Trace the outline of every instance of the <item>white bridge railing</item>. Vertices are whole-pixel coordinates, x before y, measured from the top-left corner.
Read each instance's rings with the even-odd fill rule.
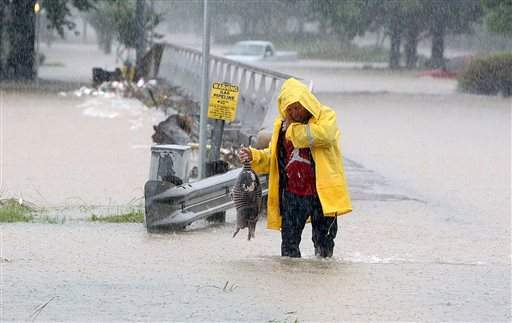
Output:
[[[182,228],[194,221],[228,209],[233,207],[233,203],[230,197],[230,191],[238,175],[239,169],[179,186],[161,180],[155,175],[146,182],[145,189],[145,221],[148,231],[167,228]],[[263,127],[264,132],[272,131],[272,123],[277,114],[277,98],[282,83],[291,76],[211,55],[209,61],[209,82],[226,82],[240,86],[240,92],[236,119],[231,125],[239,135],[245,137],[257,135]],[[196,101],[200,101],[201,91],[202,55],[200,51],[171,44],[165,44],[158,69],[158,76],[166,80],[173,86],[177,86]],[[153,174],[157,174],[159,167],[152,165]],[[170,149],[169,145],[161,149]],[[266,196],[266,189],[262,192]]]
[[[239,125],[241,129],[246,135],[256,135],[264,123],[267,124],[267,118],[271,123],[277,114],[277,98],[282,82],[293,76],[245,64],[210,54],[209,65],[209,82],[226,82],[240,86],[240,94],[236,119],[233,123]],[[159,69],[159,76],[165,79],[174,86],[178,86],[195,100],[200,102],[201,89],[200,89],[202,69],[202,55],[201,51],[167,43],[164,48]],[[271,115],[267,116],[269,110]]]

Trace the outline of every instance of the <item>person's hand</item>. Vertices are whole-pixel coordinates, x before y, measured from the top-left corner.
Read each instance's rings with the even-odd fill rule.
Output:
[[[242,163],[246,162],[252,162],[252,153],[250,149],[248,148],[241,148],[239,152],[239,158]]]
[[[291,116],[287,115],[286,115],[283,121],[282,125],[282,129],[285,133],[286,132],[291,123],[295,122],[294,121]]]

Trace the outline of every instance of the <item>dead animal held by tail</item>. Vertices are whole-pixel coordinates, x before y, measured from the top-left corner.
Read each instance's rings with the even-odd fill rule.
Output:
[[[241,229],[248,228],[248,240],[255,237],[255,229],[260,209],[261,208],[262,192],[261,184],[259,178],[255,172],[251,169],[250,162],[244,162],[244,166],[237,179],[232,191],[232,196],[237,212],[237,217],[236,228],[233,236],[234,238]]]

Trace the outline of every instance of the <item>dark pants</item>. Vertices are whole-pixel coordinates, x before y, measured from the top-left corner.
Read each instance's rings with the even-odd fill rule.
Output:
[[[300,196],[284,191],[281,196],[280,211],[282,218],[281,237],[282,235],[281,256],[297,257],[301,257],[301,255],[299,247],[303,230],[308,217],[311,216],[312,232],[312,238],[315,249],[315,255],[322,257],[330,257],[332,256],[335,243],[334,242],[337,232],[337,222],[336,217],[324,217],[321,205],[318,196]]]

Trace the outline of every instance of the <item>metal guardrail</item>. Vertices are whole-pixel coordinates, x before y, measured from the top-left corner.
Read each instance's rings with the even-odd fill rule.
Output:
[[[187,183],[177,186],[172,186],[161,181],[148,181],[145,186],[145,220],[146,226],[149,231],[157,231],[163,229],[180,229],[197,220],[205,218],[215,213],[225,211],[234,207],[234,203],[231,198],[231,190],[234,185],[241,170],[241,168],[230,171],[226,173],[206,178],[196,182]],[[263,190],[261,195],[266,196],[268,192],[266,176],[260,177]]]
[[[275,115],[277,108],[277,97],[281,86],[284,81],[293,76],[238,62],[210,54],[209,65],[209,77],[210,81],[231,83],[239,86],[240,90],[239,104],[234,124],[239,124],[242,132],[248,135],[256,135],[269,111]],[[201,51],[173,44],[166,43],[162,55],[159,71],[159,77],[166,79],[172,86],[178,86],[195,100],[200,101],[199,83],[201,85],[201,77],[202,55]]]

